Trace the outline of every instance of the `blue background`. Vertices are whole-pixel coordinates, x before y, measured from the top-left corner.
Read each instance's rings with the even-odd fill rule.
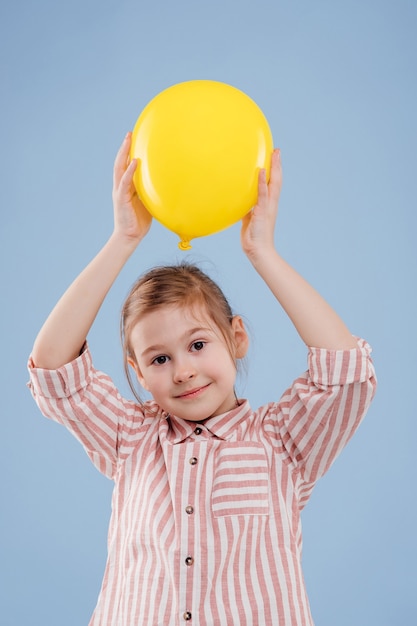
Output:
[[[233,84],[251,96],[265,113],[282,154],[284,179],[276,237],[278,249],[340,312],[353,333],[363,336],[372,344],[379,381],[379,392],[360,430],[325,478],[319,483],[303,516],[305,575],[316,626],[390,626],[415,623],[417,613],[416,546],[416,330],[416,118],[417,4],[412,0],[219,1],[135,2],[126,0],[18,1],[0,7],[1,82],[2,98],[0,160],[2,326],[1,427],[1,619],[2,626],[70,626],[87,624],[96,601],[104,568],[112,484],[93,468],[79,444],[62,428],[42,418],[26,387],[26,360],[38,330],[61,293],[106,240],[112,229],[111,183],[114,156],[126,131],[132,128],[141,110],[159,91],[182,80],[211,79]],[[200,263],[223,287],[233,307],[247,319],[252,339],[248,373],[238,384],[240,395],[249,397],[254,407],[276,398],[306,366],[306,351],[296,333],[240,250],[238,224],[219,234],[195,241],[186,258]],[[155,222],[148,237],[127,264],[101,310],[90,336],[96,365],[110,374],[124,393],[129,393],[123,376],[118,331],[120,305],[136,275],[153,265],[182,259],[175,236]]]

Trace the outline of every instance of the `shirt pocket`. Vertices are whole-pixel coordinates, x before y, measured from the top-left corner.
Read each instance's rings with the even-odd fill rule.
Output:
[[[237,515],[269,515],[269,477],[267,456],[263,445],[259,443],[243,442],[233,443],[221,444],[215,454],[214,467],[214,478],[212,496],[212,509],[214,517],[219,517]]]

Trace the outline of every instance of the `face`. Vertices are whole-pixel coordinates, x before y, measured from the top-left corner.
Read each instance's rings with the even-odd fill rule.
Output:
[[[136,360],[129,363],[134,367],[140,384],[151,393],[158,405],[167,412],[189,421],[201,421],[209,417],[221,414],[233,408],[236,404],[234,389],[236,374],[235,362],[220,331],[199,306],[194,309],[167,306],[146,315],[132,328],[131,341]],[[235,347],[234,358],[242,358],[247,351],[248,339],[241,317],[235,316],[232,321],[231,330]]]

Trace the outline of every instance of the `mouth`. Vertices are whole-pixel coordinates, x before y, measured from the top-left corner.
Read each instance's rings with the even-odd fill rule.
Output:
[[[187,391],[183,393],[176,396],[174,396],[178,399],[191,399],[195,398],[199,396],[209,387],[210,383],[209,384],[196,388]]]

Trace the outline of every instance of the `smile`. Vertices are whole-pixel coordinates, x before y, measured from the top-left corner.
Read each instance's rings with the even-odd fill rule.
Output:
[[[207,385],[187,391],[179,395],[175,396],[176,398],[183,399],[190,399],[195,398],[202,394],[209,386],[209,384],[207,384]]]

